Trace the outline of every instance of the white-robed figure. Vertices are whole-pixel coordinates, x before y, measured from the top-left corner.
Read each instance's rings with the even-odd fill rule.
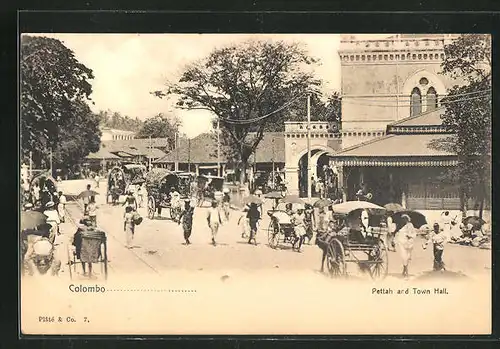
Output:
[[[403,266],[403,271],[402,273],[403,277],[408,277],[408,266],[411,259],[414,246],[414,242],[416,237],[416,230],[411,222],[411,219],[408,215],[404,214],[401,217],[404,222],[405,222],[403,226],[396,234],[395,238],[397,249],[401,257]]]

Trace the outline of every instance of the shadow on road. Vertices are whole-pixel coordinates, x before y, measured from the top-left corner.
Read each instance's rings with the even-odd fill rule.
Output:
[[[447,279],[461,279],[468,278],[468,276],[460,272],[446,271],[429,271],[421,274],[417,276],[414,280],[425,280],[440,279],[438,280]]]

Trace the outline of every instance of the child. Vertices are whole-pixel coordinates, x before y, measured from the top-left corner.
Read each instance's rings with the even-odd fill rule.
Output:
[[[249,208],[247,205],[242,209],[241,214],[241,215],[238,221],[238,225],[242,226],[241,227],[242,233],[241,237],[243,238],[247,238],[248,237],[247,233],[249,226],[247,215],[247,213],[249,209]]]
[[[134,215],[132,206],[127,206],[125,210],[124,219],[124,231],[126,235],[126,247],[130,249],[133,248],[132,244],[134,233],[135,228],[134,219]]]
[[[255,236],[257,232],[258,227],[257,226],[258,222],[261,218],[261,215],[259,211],[258,206],[256,203],[251,203],[250,209],[249,209],[247,213],[247,217],[249,222],[250,230],[250,236],[248,242],[250,244],[251,244],[253,239],[255,245],[257,244],[256,241]]]
[[[429,239],[422,245],[425,250],[428,244],[428,243],[432,241],[434,247],[433,251],[434,255],[434,261],[433,270],[438,271],[445,270],[444,261],[443,263],[442,257],[444,249],[444,245],[447,240],[445,232],[440,227],[438,223],[434,223],[433,230]]]
[[[91,196],[90,199],[87,209],[89,219],[94,227],[98,226],[97,225],[97,219],[96,221],[97,215],[97,206],[95,200],[95,196]]]
[[[212,242],[213,246],[216,246],[216,241],[215,239],[217,235],[219,227],[222,223],[222,218],[221,220],[220,212],[217,208],[218,204],[216,200],[212,201],[211,207],[208,212],[207,219],[208,225],[211,230],[212,238]]]
[[[194,206],[191,205],[191,200],[187,199],[186,201],[185,199],[185,206],[179,217],[179,224],[180,224],[182,220],[182,225],[184,233],[184,237],[186,244],[187,245],[191,244],[189,240],[192,230],[193,218],[194,210]]]
[[[228,188],[224,188],[223,191],[223,196],[222,200],[223,208],[225,216],[226,221],[229,221],[230,211],[230,199],[229,190]]]

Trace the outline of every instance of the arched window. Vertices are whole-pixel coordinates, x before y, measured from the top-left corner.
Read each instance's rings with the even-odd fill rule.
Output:
[[[410,116],[414,116],[422,113],[422,102],[421,93],[419,88],[415,87],[412,91],[411,93],[410,108]]]
[[[427,111],[431,111],[436,109],[438,105],[437,100],[437,95],[436,90],[432,87],[430,87],[427,92],[426,100],[427,104]]]

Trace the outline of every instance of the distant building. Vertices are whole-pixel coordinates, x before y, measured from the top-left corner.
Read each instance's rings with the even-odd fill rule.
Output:
[[[102,133],[101,139],[101,143],[102,141],[121,140],[130,140],[135,139],[135,133],[131,131],[129,131],[114,129],[107,127],[101,127],[100,129]]]

